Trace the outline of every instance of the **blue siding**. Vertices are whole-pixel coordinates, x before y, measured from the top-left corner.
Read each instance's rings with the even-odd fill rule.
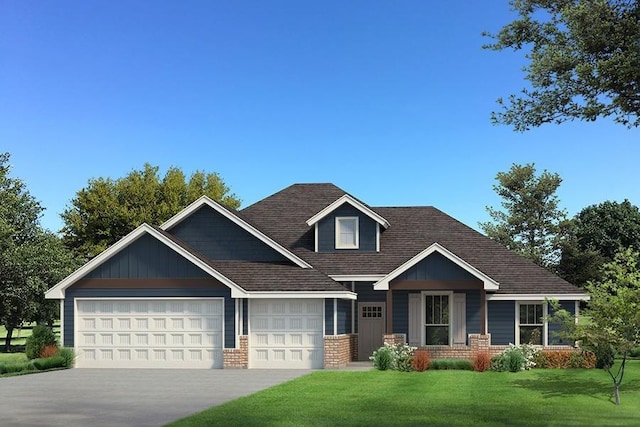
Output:
[[[375,291],[373,288],[373,282],[355,282],[355,291],[357,294],[357,302],[386,302],[386,291]],[[357,313],[354,320],[355,322],[355,328],[354,333],[358,333],[358,316]]]
[[[481,290],[465,290],[466,298],[466,334],[479,334],[481,331]]]
[[[325,335],[333,335],[333,299],[328,298],[324,299],[325,313]]]
[[[491,335],[491,343],[494,345],[507,345],[510,343],[515,343],[515,301],[488,301],[488,331]]]
[[[552,322],[548,322],[548,339],[549,345],[555,345],[562,344],[567,345],[572,343],[566,341],[557,336],[557,333],[562,330],[562,325]],[[562,309],[566,310],[573,315],[575,315],[575,301],[559,301],[561,308]],[[548,315],[550,316],[554,314],[554,312],[549,305]]]
[[[408,291],[394,291],[392,296],[393,312],[393,333],[404,333],[408,338]]]
[[[351,301],[349,300],[343,300],[339,299],[337,302],[338,308],[338,326],[337,330],[338,334],[346,334],[351,332],[351,316],[352,318]]]
[[[399,281],[404,280],[439,280],[443,281],[450,280],[472,280],[476,278],[468,272],[439,253],[434,252],[414,266],[400,275],[395,280]]]
[[[178,278],[206,278],[211,277],[192,263],[150,235],[146,234],[135,241],[89,273],[84,277],[91,278]]]
[[[248,335],[248,320],[249,316],[248,305],[248,299],[244,298],[243,300],[242,298],[242,310],[243,316],[242,323],[243,321],[242,330],[242,334],[244,335]]]
[[[376,222],[349,204],[346,203],[336,209],[329,215],[318,222],[318,252],[347,252],[362,251],[375,252],[377,240],[376,236],[377,232]],[[359,249],[335,249],[335,217],[359,217]]]
[[[225,318],[224,320],[225,348],[235,348],[235,300],[231,298],[229,289],[205,289],[201,288],[197,289],[79,289],[75,290],[72,288],[66,291],[66,297],[64,303],[64,346],[70,347],[74,347],[74,298],[79,297],[84,297],[97,298],[101,297],[116,298],[123,298],[136,297],[143,298],[166,297],[224,297],[224,310]]]
[[[190,246],[211,259],[222,260],[267,261],[288,261],[285,257],[231,221],[208,206],[204,206],[168,231],[185,242]]]

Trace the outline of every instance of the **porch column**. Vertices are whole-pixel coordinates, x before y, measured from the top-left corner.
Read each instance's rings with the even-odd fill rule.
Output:
[[[486,335],[487,333],[487,328],[486,321],[487,309],[486,292],[483,288],[481,291],[480,297],[481,313],[480,319],[481,325],[481,335]]]
[[[386,334],[393,334],[393,321],[392,323],[393,312],[392,289],[388,289],[386,295]]]

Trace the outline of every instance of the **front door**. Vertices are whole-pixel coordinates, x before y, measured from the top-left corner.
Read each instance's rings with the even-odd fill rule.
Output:
[[[367,360],[372,353],[383,345],[383,341],[385,330],[385,302],[367,303],[360,302],[358,305],[358,360]]]

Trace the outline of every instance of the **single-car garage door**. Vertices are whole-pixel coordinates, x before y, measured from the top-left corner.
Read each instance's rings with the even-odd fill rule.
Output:
[[[223,299],[216,298],[205,299],[76,299],[75,340],[78,356],[76,367],[97,368],[221,368],[223,364],[222,352],[223,332]]]
[[[250,339],[250,346],[249,363],[251,368],[268,368],[299,369],[322,368],[324,364],[323,319],[323,299],[318,299],[254,299],[249,302],[250,321],[249,325]]]

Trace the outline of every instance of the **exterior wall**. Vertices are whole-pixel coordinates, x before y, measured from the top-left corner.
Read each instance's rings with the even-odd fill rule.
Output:
[[[261,241],[208,206],[203,206],[187,218],[169,230],[171,234],[182,240],[188,245],[201,253],[210,259],[225,260],[262,261],[287,261],[284,257]]]
[[[346,203],[336,209],[329,215],[318,222],[318,252],[349,252],[360,251],[375,252],[377,248],[377,231],[376,222],[369,217],[350,205]],[[349,217],[359,217],[359,249],[335,249],[335,218],[344,216]]]
[[[357,355],[357,351],[355,351],[357,344],[357,337],[351,334],[341,334],[343,335],[329,336],[324,336],[324,365],[325,369],[340,368],[347,367],[348,363],[356,359]]]
[[[463,292],[466,294],[466,329],[467,335],[472,334],[480,334],[482,330],[481,320],[482,316],[481,295],[482,290],[468,290]]]
[[[70,347],[74,347],[74,298],[80,297],[89,298],[141,298],[150,299],[154,298],[191,297],[224,297],[224,348],[235,348],[235,301],[231,297],[229,288],[189,288],[187,283],[184,288],[164,289],[135,289],[135,281],[132,281],[131,288],[125,289],[120,288],[112,289],[105,288],[79,289],[74,289],[74,287],[67,289],[64,304],[64,346]]]
[[[403,334],[408,337],[409,331],[408,297],[409,291],[393,291],[392,297],[393,311],[392,309],[393,332],[396,334]]]
[[[555,335],[561,330],[561,325],[552,322],[548,324],[548,340],[549,344],[554,345],[571,345],[574,343],[565,342],[559,337]],[[558,301],[562,309],[566,310],[570,313],[575,316],[575,301]],[[553,315],[553,310],[549,305],[549,310],[548,315]]]
[[[473,275],[454,263],[438,252],[435,252],[430,255],[397,277],[394,281],[411,280],[436,280],[440,281],[449,280],[472,280],[476,279]]]
[[[377,291],[373,290],[373,282],[355,282],[355,291],[357,294],[357,302],[386,302],[386,293],[381,291]],[[356,308],[356,311],[354,322],[355,328],[354,333],[358,333],[358,313]]]
[[[230,368],[235,368],[246,369],[248,366],[248,338],[245,334],[239,337],[239,343],[238,348],[229,348],[223,350],[223,357],[224,359],[223,366],[225,369]]]
[[[515,301],[487,301],[488,307],[488,333],[491,334],[493,344],[498,345],[507,345],[510,343],[515,343]]]
[[[126,278],[138,279],[147,278],[209,278],[209,275],[177,253],[150,235],[144,235],[89,273],[84,277],[97,279]]]
[[[324,307],[325,335],[333,335],[333,329],[334,331],[333,322],[334,319],[333,314],[334,310],[333,303],[333,299],[327,297],[324,301]]]
[[[339,299],[337,302],[338,309],[337,334],[344,334],[351,333],[351,327],[352,309],[351,311],[352,301],[350,300],[345,300]]]

